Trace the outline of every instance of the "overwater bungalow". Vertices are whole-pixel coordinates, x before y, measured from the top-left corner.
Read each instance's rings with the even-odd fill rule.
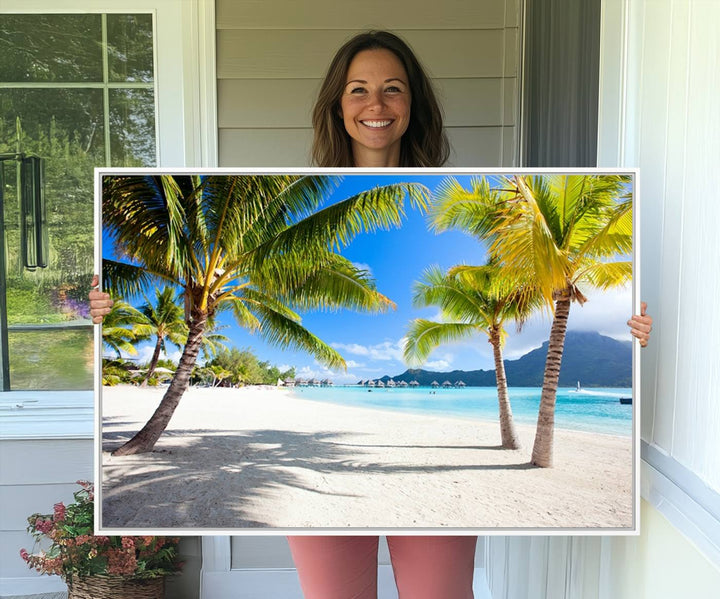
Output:
[[[440,386],[440,385],[436,380],[432,381],[431,386],[432,387],[436,388]]]
[[[409,383],[410,388],[411,387],[417,387],[421,384],[416,380],[414,380]]]
[[[301,378],[297,378],[295,381],[295,385],[300,387],[304,387],[308,386],[308,380]]]
[[[456,388],[457,387],[464,387],[467,385],[461,380],[460,380],[455,383]]]
[[[450,381],[446,380],[447,381],[444,381],[442,385],[444,389],[445,388],[449,388],[452,387],[452,383]]]
[[[387,383],[386,386],[388,387],[392,387],[392,388],[396,387],[396,384],[394,380],[390,379]]]
[[[375,381],[373,380],[368,380],[367,382],[367,386],[370,387],[375,387],[376,385]]]
[[[385,386],[384,382],[382,380],[378,380],[376,383],[376,386],[384,388]]]
[[[311,386],[316,387],[320,387],[321,385],[321,383],[319,379],[313,378],[307,383]]]
[[[407,382],[403,380],[404,381],[400,381],[398,384],[399,387],[408,387],[408,383]]]
[[[291,378],[286,378],[283,382],[284,386],[290,387],[294,387],[295,385],[295,380]]]

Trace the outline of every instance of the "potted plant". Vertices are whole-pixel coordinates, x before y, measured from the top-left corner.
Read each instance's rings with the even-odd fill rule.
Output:
[[[75,502],[66,506],[62,503],[55,504],[53,514],[34,514],[28,517],[28,532],[36,539],[32,554],[22,548],[20,554],[29,566],[42,574],[60,575],[68,586],[68,599],[163,599],[165,576],[180,571],[182,565],[179,561],[177,546],[179,539],[154,536],[93,536],[93,485],[86,481],[77,481],[82,488],[74,493]]]

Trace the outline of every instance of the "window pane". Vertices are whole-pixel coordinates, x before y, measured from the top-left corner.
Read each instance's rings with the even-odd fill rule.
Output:
[[[138,15],[116,15],[112,14],[107,16],[109,80],[115,82],[152,82],[154,78],[153,73],[153,46],[152,15],[148,14]]]
[[[85,15],[0,15],[0,82],[49,84],[47,88],[0,88],[0,154],[6,154],[0,166],[3,196],[0,211],[4,226],[9,340],[10,384],[12,389],[92,389],[92,328],[88,316],[87,294],[93,269],[94,228],[93,167],[109,165],[107,155],[114,157],[111,163],[130,166],[154,166],[156,162],[152,15],[106,15],[109,76],[116,87],[119,81],[152,89],[106,89],[103,80],[102,14]],[[46,230],[37,233],[21,219],[21,199],[18,189],[34,190],[33,186],[20,185],[15,152],[44,159],[44,212],[36,208],[41,202],[32,203],[36,221],[46,219],[48,268],[25,269],[21,248],[21,221],[25,223],[25,231],[41,240]],[[77,84],[92,84],[93,88],[81,88]],[[69,82],[76,84],[69,88],[62,87]],[[111,132],[104,125],[109,119]]]
[[[133,167],[152,166],[156,164],[155,115],[154,114],[154,90],[137,89],[125,90],[110,90],[110,122],[111,158],[112,166],[125,167]]]
[[[93,329],[85,330],[51,330],[36,332],[9,332],[10,378],[13,390],[31,389],[36,390],[93,389]]]
[[[0,14],[0,81],[11,82],[102,82],[102,56],[101,15],[88,15],[72,14],[40,15],[34,14],[16,15]]]
[[[0,152],[16,151],[19,139],[21,151],[37,154],[45,158],[52,157],[73,162],[78,161],[90,167],[104,165],[104,126],[102,89],[50,89],[0,89]],[[18,139],[18,125],[22,131]],[[82,177],[87,176],[87,171],[82,171]],[[64,171],[56,176],[65,176]]]
[[[14,89],[4,91],[0,99],[0,153],[16,151],[17,147],[24,153],[39,156],[45,160],[44,178],[50,253],[49,267],[31,274],[22,267],[20,250],[19,207],[16,182],[17,162],[4,161],[5,181],[4,217],[6,237],[6,260],[9,285],[8,293],[12,293],[13,282],[29,278],[46,288],[50,279],[67,283],[79,283],[93,268],[93,168],[104,163],[104,128],[102,90],[56,89],[28,90]],[[48,322],[49,314],[45,320],[21,320],[10,311],[10,322]]]

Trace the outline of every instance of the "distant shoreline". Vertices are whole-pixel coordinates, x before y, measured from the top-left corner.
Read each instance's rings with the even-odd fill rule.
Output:
[[[338,385],[331,387],[282,387],[299,398],[324,404],[331,403],[335,405],[353,406],[404,414],[429,415],[456,418],[475,422],[479,420],[489,423],[498,423],[496,392],[496,387],[476,387],[433,389],[429,387],[401,388],[369,388],[350,385]],[[622,388],[596,387],[608,391],[609,396],[616,396],[618,413],[624,417],[612,422],[597,422],[579,415],[567,416],[563,413],[563,393],[574,398],[576,389],[563,388],[559,389],[559,403],[555,429],[576,432],[588,432],[592,434],[604,434],[612,436],[627,437],[632,434],[631,407],[623,411],[618,397],[632,394],[632,389]],[[515,423],[534,426],[537,421],[537,404],[530,408],[525,408],[525,403],[512,396],[519,393],[530,392],[537,395],[538,406],[541,387],[509,387]],[[370,405],[370,399],[382,399],[384,393],[388,393],[390,399],[401,394],[426,397],[434,391],[439,403],[430,406],[421,404],[410,406],[403,401],[391,402],[386,405]],[[458,400],[474,391],[488,396],[482,398],[491,403],[490,412],[475,406],[465,409],[457,408],[456,404],[447,405],[449,400]],[[333,390],[338,391],[339,399],[327,399],[317,396],[332,395]],[[591,395],[597,393],[592,389],[586,389]],[[343,401],[343,396],[350,397],[351,401]],[[626,419],[626,413],[631,415]]]

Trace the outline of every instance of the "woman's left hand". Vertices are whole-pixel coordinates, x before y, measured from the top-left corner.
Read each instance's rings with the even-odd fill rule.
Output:
[[[632,317],[627,323],[631,328],[631,334],[638,339],[641,347],[646,347],[649,339],[653,321],[652,317],[646,314],[647,305],[645,302],[641,302],[641,315],[633,315]]]

